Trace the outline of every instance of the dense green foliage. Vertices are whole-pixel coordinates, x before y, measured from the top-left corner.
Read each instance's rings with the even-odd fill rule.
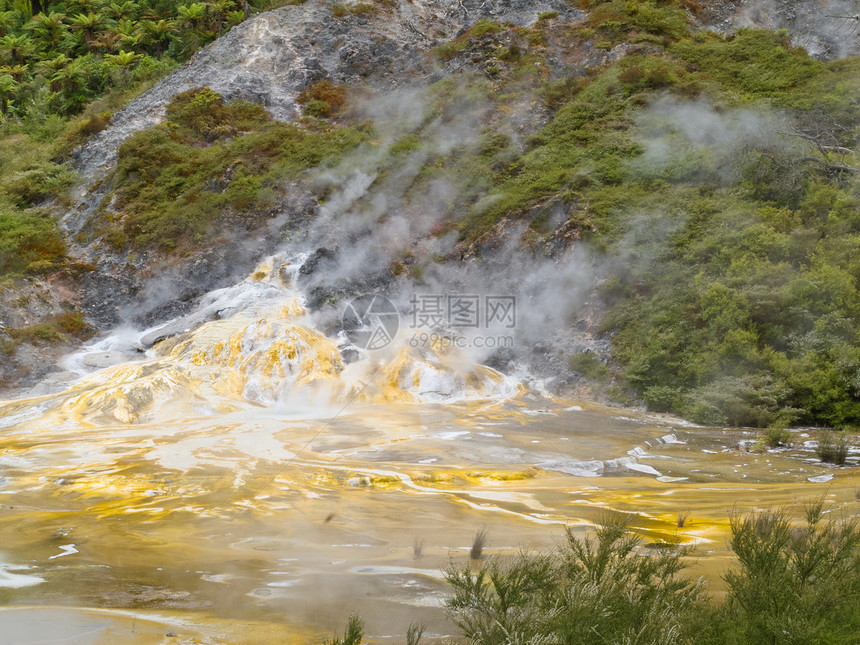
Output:
[[[19,273],[31,268],[37,268],[40,262],[50,262],[53,258],[61,257],[65,250],[65,245],[58,232],[52,218],[47,214],[36,211],[17,212],[13,211],[0,211],[0,273]]]
[[[808,508],[806,522],[801,526],[793,526],[784,514],[768,512],[731,518],[731,546],[739,561],[739,566],[724,575],[728,590],[726,603],[702,614],[693,623],[691,633],[697,643],[739,644],[743,643],[844,644],[860,642],[860,536],[856,521],[823,521],[823,504],[817,503]]]
[[[204,45],[257,10],[271,5],[266,1],[224,0],[202,3],[173,0],[36,0],[30,1],[0,0],[0,274],[45,273],[62,265],[66,246],[51,214],[37,208],[47,198],[63,198],[74,177],[62,160],[71,150],[108,124],[113,112]]]
[[[252,7],[247,0],[216,0],[209,2],[181,2],[177,0],[47,0],[23,3],[12,0],[0,0],[0,110],[20,115],[28,111],[34,103],[46,102],[54,113],[76,114],[90,101],[112,88],[162,73],[229,28],[247,18]]]
[[[0,275],[28,272],[46,272],[52,266],[63,261],[66,246],[53,217],[38,206],[45,198],[62,195],[73,178],[65,166],[51,160],[54,144],[50,141],[63,133],[64,125],[62,121],[41,124],[27,133],[22,127],[8,123],[0,126],[0,156]]]
[[[529,139],[523,152],[499,134],[486,134],[495,147],[455,149],[443,163],[436,162],[459,186],[473,188],[460,228],[466,242],[482,238],[503,218],[524,218],[538,240],[556,232],[558,210],[567,213],[566,229],[592,241],[606,268],[600,295],[611,308],[602,328],[612,335],[617,370],[611,392],[624,404],[644,400],[651,409],[673,411],[703,423],[765,426],[798,422],[837,426],[860,424],[860,263],[860,198],[855,147],[860,115],[856,89],[860,84],[860,61],[853,59],[824,63],[793,47],[785,35],[747,29],[727,38],[710,32],[690,33],[678,2],[587,2],[592,11],[586,27],[569,28],[569,37],[583,40],[600,37],[646,42],[651,49],[631,55],[588,76],[545,84],[545,99],[556,110],[552,121]],[[498,76],[504,89],[522,91],[513,81],[520,68],[542,56],[542,40],[520,28],[507,27],[520,51],[508,77]],[[450,57],[481,40],[474,29],[438,51]],[[503,94],[494,100],[504,109],[512,94]],[[506,63],[497,49],[497,65]]]
[[[286,180],[294,178],[301,170],[338,159],[341,154],[367,140],[371,130],[362,125],[339,128],[320,121],[310,121],[302,126],[270,120],[266,111],[260,105],[241,101],[225,104],[218,94],[207,88],[197,88],[177,95],[168,107],[166,122],[131,136],[120,148],[114,182],[117,199],[112,207],[121,213],[105,228],[95,232],[114,245],[155,246],[167,251],[215,239],[222,231],[215,223],[232,214],[246,225],[254,223],[274,205]]]

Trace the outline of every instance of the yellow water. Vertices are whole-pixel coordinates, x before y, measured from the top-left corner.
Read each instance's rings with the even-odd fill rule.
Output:
[[[280,271],[271,265],[253,275],[253,282],[270,281],[279,291],[260,302],[159,345],[144,357],[87,374],[55,394],[0,403],[0,631],[17,643],[58,642],[94,643],[252,643],[319,642],[342,627],[350,610],[361,612],[371,637],[395,643],[411,621],[424,622],[433,637],[455,633],[440,609],[446,592],[440,571],[449,561],[465,561],[475,532],[485,526],[489,533],[487,555],[550,547],[568,525],[584,531],[607,511],[630,513],[645,545],[673,540],[695,545],[694,575],[705,574],[718,594],[721,572],[732,564],[727,542],[729,512],[782,505],[798,513],[806,501],[824,495],[832,511],[857,514],[858,469],[822,466],[802,443],[811,438],[795,430],[796,449],[755,453],[740,450],[739,442],[755,438],[752,431],[694,428],[669,418],[556,399],[449,352],[417,351],[399,345],[346,366],[334,341],[318,331]]]

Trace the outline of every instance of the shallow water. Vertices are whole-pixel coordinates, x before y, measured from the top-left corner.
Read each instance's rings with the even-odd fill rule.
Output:
[[[450,560],[465,561],[475,532],[485,526],[489,533],[488,554],[547,548],[562,536],[565,525],[584,531],[609,510],[630,514],[644,546],[679,541],[696,547],[692,575],[706,575],[718,594],[720,573],[732,564],[727,542],[729,512],[782,505],[798,514],[806,501],[825,495],[831,512],[857,513],[858,469],[819,465],[802,430],[794,431],[798,449],[753,454],[741,448],[756,436],[752,431],[696,428],[670,418],[559,400],[446,352],[419,352],[399,346],[347,365],[339,358],[338,341],[322,335],[301,308],[301,297],[290,285],[295,263],[272,259],[239,289],[213,295],[206,305],[217,317],[142,354],[133,347],[146,331],[103,340],[69,360],[69,381],[55,393],[0,403],[0,599],[0,633],[16,635],[14,642],[251,643],[316,642],[344,626],[348,612],[356,609],[367,622],[368,634],[381,642],[397,642],[411,621],[426,623],[431,637],[454,633],[440,611],[446,592],[441,570]]]

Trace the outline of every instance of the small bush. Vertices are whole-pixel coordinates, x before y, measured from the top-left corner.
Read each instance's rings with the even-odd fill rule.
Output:
[[[61,342],[63,338],[56,326],[50,322],[44,322],[21,328],[9,328],[8,333],[13,339],[32,342],[37,340],[51,342]]]
[[[167,106],[166,115],[174,137],[178,140],[212,142],[218,139],[235,136],[239,132],[260,127],[270,119],[267,111],[259,104],[242,101],[226,104],[220,94],[207,87],[202,87],[189,90],[176,95]]]
[[[9,336],[18,341],[31,341],[61,342],[68,340],[67,335],[73,336],[81,340],[85,340],[92,337],[95,332],[85,321],[80,313],[71,312],[52,317],[47,320],[30,326],[19,328],[8,328]]]
[[[478,38],[488,33],[497,33],[502,31],[504,27],[496,22],[485,19],[482,19],[464,34],[456,39],[442,44],[433,50],[436,57],[443,61],[452,58],[456,53],[465,49],[472,38]]]
[[[311,116],[322,117],[337,116],[343,112],[347,99],[347,92],[345,87],[341,85],[336,85],[326,80],[315,83],[304,89],[298,96],[297,102],[304,106],[304,114]]]
[[[551,553],[543,555],[522,555],[512,558],[492,558],[473,573],[471,565],[449,566],[445,576],[454,591],[446,603],[449,615],[470,642],[476,645],[499,645],[503,643],[658,643],[665,645],[682,642],[681,624],[687,613],[700,605],[700,587],[678,575],[684,566],[681,551],[666,549],[655,555],[639,556],[636,547],[638,542],[624,517],[608,518],[598,527],[596,538],[579,538],[568,528],[566,542]]]
[[[836,465],[844,465],[847,459],[849,448],[849,439],[847,431],[835,431],[831,429],[823,429],[818,432],[817,443],[815,450],[817,456],[824,462],[832,463]]]
[[[571,370],[579,373],[593,380],[603,381],[607,379],[609,374],[609,369],[592,351],[586,351],[568,356],[568,366]]]
[[[711,620],[711,625],[719,625],[717,633],[702,642],[767,643],[845,643],[854,641],[860,624],[860,571],[857,560],[860,537],[856,520],[823,520],[823,503],[819,502],[807,507],[806,523],[796,528],[781,511],[731,516],[731,546],[738,559],[739,567],[724,576],[728,589],[727,603],[718,620]]]
[[[791,434],[783,424],[775,424],[763,429],[761,436],[761,441],[765,447],[772,448],[789,445],[791,438]]]

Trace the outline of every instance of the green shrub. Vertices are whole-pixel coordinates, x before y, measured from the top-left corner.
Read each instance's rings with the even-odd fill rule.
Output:
[[[593,380],[603,381],[607,379],[609,374],[609,369],[593,352],[589,351],[579,353],[568,356],[568,366],[570,370],[577,372]]]
[[[216,223],[231,208],[243,213],[249,226],[276,201],[285,180],[294,178],[301,171],[327,161],[333,161],[368,138],[369,130],[364,126],[310,129],[270,120],[262,106],[243,102],[225,103],[219,94],[199,88],[177,96],[167,110],[168,122],[134,134],[121,145],[113,182],[122,217],[97,233],[111,245],[120,246],[127,241],[136,246],[155,247],[167,252],[200,244],[222,233]]]
[[[762,431],[761,441],[766,448],[774,448],[788,445],[791,440],[791,434],[785,427],[779,424],[769,426]]]
[[[823,429],[818,432],[816,449],[815,450],[816,454],[822,461],[832,463],[838,465],[844,465],[848,455],[849,449],[849,438],[846,431],[837,432],[830,429]]]
[[[261,105],[243,101],[236,101],[228,105],[223,100],[222,96],[209,88],[195,88],[176,95],[169,104],[166,111],[167,121],[172,130],[174,138],[178,140],[212,142],[218,139],[234,136],[238,133],[251,129],[258,129],[269,120],[269,115]]]
[[[598,528],[596,538],[580,538],[567,528],[567,540],[552,553],[544,555],[522,555],[511,558],[494,558],[482,564],[475,573],[470,566],[449,565],[445,576],[452,587],[452,595],[446,602],[449,615],[470,642],[479,645],[494,645],[515,642],[560,642],[564,643],[631,642],[671,644],[681,642],[681,626],[686,615],[701,604],[699,585],[679,575],[684,566],[680,551],[671,549],[648,555],[639,555],[636,540],[623,517],[606,518]]]
[[[304,106],[304,113],[310,116],[321,117],[338,116],[343,112],[347,99],[347,92],[345,87],[341,85],[336,85],[326,80],[315,83],[304,89],[297,98],[297,102]]]
[[[631,32],[640,32],[660,37],[666,42],[677,40],[689,34],[688,19],[685,11],[673,3],[650,0],[643,2],[628,2],[624,0],[611,0],[607,2],[592,3],[587,19],[587,24],[612,42],[618,42]]]
[[[30,326],[19,328],[8,328],[8,332],[11,338],[17,341],[28,341],[63,342],[67,340],[69,335],[81,340],[86,340],[92,337],[95,332],[85,321],[80,313],[74,312],[66,312]]]
[[[21,273],[33,263],[41,261],[53,261],[64,257],[66,247],[55,221],[48,213],[37,211],[0,210],[0,275],[11,273]]]
[[[732,538],[730,543],[739,561],[739,566],[724,576],[729,591],[722,619],[711,623],[719,625],[718,632],[703,642],[762,643],[845,643],[855,641],[860,626],[860,572],[858,557],[860,538],[856,521],[834,519],[823,522],[823,506],[820,502],[808,507],[806,524],[795,528],[782,512],[766,512],[743,516],[735,514],[731,519]]]
[[[497,33],[503,30],[503,26],[496,22],[485,19],[478,21],[478,22],[464,34],[456,39],[442,44],[434,49],[434,54],[441,60],[447,60],[453,57],[458,52],[466,49],[471,39],[478,38],[487,33]]]

